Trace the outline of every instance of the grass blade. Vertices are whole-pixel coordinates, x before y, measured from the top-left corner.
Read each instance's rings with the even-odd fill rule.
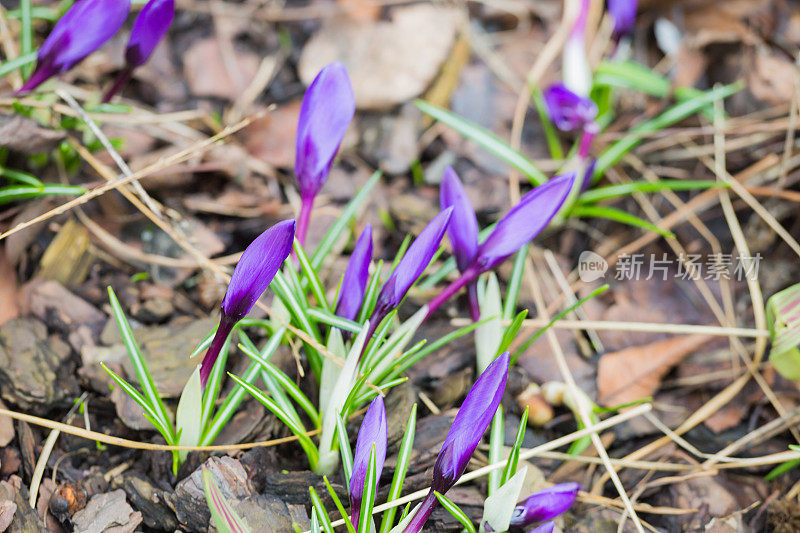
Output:
[[[353,462],[352,450],[349,441],[344,420],[337,412],[336,419],[337,442],[338,441],[346,488],[349,493],[350,487],[350,479],[352,474]]]
[[[357,533],[370,533],[373,526],[372,510],[376,499],[377,474],[376,455],[375,445],[373,442],[370,453],[367,472],[365,477]]]
[[[342,212],[324,236],[310,259],[310,263],[314,270],[318,270],[326,256],[328,255],[336,242],[341,237],[342,233],[349,225],[354,218],[358,210],[366,199],[374,186],[379,180],[382,174],[380,171],[376,171],[365,184],[348,203]]]
[[[421,100],[416,100],[415,104],[420,110],[455,130],[463,136],[475,142],[485,150],[499,159],[522,172],[530,181],[532,185],[540,185],[548,180],[547,176],[538,169],[531,160],[522,154],[512,149],[508,143],[486,129],[465,119],[454,113]]]
[[[608,206],[586,205],[576,205],[570,211],[570,216],[596,218],[603,218],[646,230],[655,232],[667,238],[675,237],[673,233],[662,229],[651,223],[641,218],[616,208]]]
[[[468,533],[477,533],[477,532],[471,520],[458,506],[445,496],[437,491],[436,490],[435,495],[444,509],[446,509],[458,522],[462,524]]]
[[[588,204],[608,199],[632,194],[636,192],[641,192],[646,193],[667,190],[698,190],[719,187],[728,187],[729,185],[713,180],[664,180],[655,182],[638,182],[619,184],[593,188],[580,195],[579,199],[579,203],[584,204]]]
[[[527,426],[528,410],[527,406],[520,420],[520,421],[514,443],[507,460],[501,479],[501,485],[507,483],[509,479],[515,475],[517,470],[519,459],[519,455]]]
[[[122,341],[125,346],[145,397],[152,408],[155,418],[168,432],[169,437],[168,442],[173,442],[177,440],[164,405],[157,391],[142,354],[119,302],[112,288],[108,286],[109,299]]]
[[[44,184],[40,187],[24,186],[9,186],[0,188],[0,204],[10,203],[15,201],[54,195],[80,195],[86,192],[84,188],[76,186],[69,186],[50,184]]]
[[[630,60],[624,61],[604,61],[599,64],[594,74],[594,85],[636,90],[659,98],[667,97],[671,89],[671,83],[667,78],[658,74],[645,66]]]
[[[306,280],[308,280],[312,291],[318,303],[326,311],[330,312],[331,308],[327,300],[324,288],[315,270],[311,265],[307,256],[302,246],[296,238],[293,240],[293,248]]]
[[[620,161],[622,157],[640,143],[644,135],[655,132],[670,126],[699,111],[709,104],[732,95],[739,91],[743,88],[743,83],[735,83],[707,91],[698,96],[681,102],[668,109],[658,116],[645,121],[631,129],[627,135],[613,144],[601,154],[597,161],[592,181],[594,183],[600,179],[608,168]]]
[[[312,468],[316,465],[319,455],[317,448],[306,434],[305,428],[302,425],[298,424],[277,405],[272,399],[256,388],[235,375],[229,374],[239,385],[252,395],[277,417],[298,437],[298,441],[308,457]]]
[[[309,486],[309,490],[312,503],[313,509],[317,516],[325,533],[334,533],[334,531],[327,511],[313,486]]]
[[[361,329],[361,324],[338,316],[332,313],[328,310],[324,310],[311,307],[307,310],[308,316],[320,323],[346,331],[353,333],[358,333]]]
[[[204,491],[211,514],[214,525],[219,533],[250,533],[251,530],[232,508],[223,495],[212,475],[207,469],[203,468],[202,474]]]
[[[417,404],[415,403],[412,408],[401,445],[398,454],[395,470],[388,494],[387,503],[391,502],[399,498],[403,488],[403,484],[408,470],[414,440],[417,414]],[[380,526],[379,533],[388,533],[392,528],[398,507],[392,507],[384,512]]]

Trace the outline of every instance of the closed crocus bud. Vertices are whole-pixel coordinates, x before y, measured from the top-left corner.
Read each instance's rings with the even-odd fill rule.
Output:
[[[355,103],[353,91],[346,69],[342,63],[337,62],[324,67],[319,73],[308,88],[303,99],[298,120],[295,171],[301,198],[301,210],[298,222],[298,240],[303,244],[315,196],[327,178],[331,165],[355,112]]]
[[[372,257],[373,242],[371,225],[367,224],[355,245],[342,280],[339,296],[336,308],[336,315],[351,320],[355,319],[362,305],[369,274],[369,267]]]
[[[559,484],[540,490],[524,500],[514,508],[510,524],[523,528],[552,520],[569,509],[574,502],[581,487],[577,482]]]
[[[632,34],[634,29],[637,9],[637,0],[607,0],[607,7],[614,23],[613,38],[617,41],[626,36]]]
[[[562,131],[570,131],[581,129],[586,125],[594,122],[598,112],[596,104],[590,99],[579,95],[572,91],[562,84],[555,84],[545,90],[543,95],[548,115],[554,124]]]
[[[452,245],[458,268],[462,273],[471,263],[477,254],[479,229],[474,209],[459,178],[456,173],[451,167],[446,167],[440,187],[440,204],[442,209],[453,206],[453,213],[447,232]],[[480,317],[480,313],[476,282],[472,281],[467,288],[472,319],[477,321]]]
[[[200,372],[202,386],[205,386],[214,364],[229,334],[237,322],[246,316],[269,285],[277,272],[291,251],[295,228],[295,220],[287,220],[276,224],[265,231],[246,248],[235,268],[222,303],[220,323],[210,346],[203,359]]]
[[[455,280],[429,303],[428,316],[460,289],[475,280],[480,274],[493,268],[530,241],[547,226],[560,209],[572,189],[575,178],[574,173],[553,178],[529,192],[499,221],[490,235],[479,247],[472,263],[464,270],[459,278]]]
[[[162,40],[170,26],[174,17],[174,0],[150,0],[141,10],[134,23],[125,52],[126,66],[105,96],[103,101],[108,102],[129,80],[134,69],[146,63],[154,51],[158,43]]]
[[[437,503],[435,492],[443,494],[451,488],[462,475],[471,457],[489,426],[498,408],[505,389],[509,365],[509,352],[505,352],[494,360],[478,378],[468,393],[457,414],[450,428],[434,465],[433,478],[430,490],[414,517],[406,528],[405,533],[415,533],[421,530]]]
[[[52,76],[64,73],[107,42],[121,27],[125,21],[130,10],[130,0],[81,0],[73,5],[59,20],[38,51],[37,65],[31,77],[16,93],[21,94],[30,92]]]
[[[371,451],[374,445],[376,464],[376,489],[384,465],[387,446],[387,425],[385,408],[382,397],[378,396],[371,403],[363,420],[359,430],[353,461],[353,467],[350,482],[350,504],[351,520],[356,529],[358,528],[358,521],[364,490],[365,481],[368,470]]]
[[[390,276],[383,285],[379,294],[375,310],[370,321],[372,330],[366,338],[369,338],[377,325],[391,310],[399,305],[410,288],[424,272],[438,248],[446,230],[453,212],[453,208],[449,207],[435,216],[412,243]]]

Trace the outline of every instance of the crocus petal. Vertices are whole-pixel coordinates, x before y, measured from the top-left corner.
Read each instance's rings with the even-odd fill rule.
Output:
[[[382,287],[376,306],[376,315],[380,320],[391,309],[400,304],[406,293],[427,267],[440,244],[445,232],[454,208],[449,207],[435,216],[422,231],[410,246],[390,276]]]
[[[637,0],[607,0],[607,7],[614,23],[613,37],[617,40],[633,32],[635,24],[637,8]]]
[[[432,489],[441,493],[448,491],[463,473],[472,455],[495,414],[502,398],[505,389],[509,364],[509,352],[505,352],[494,360],[478,378],[468,393],[453,422],[443,444],[434,467]]]
[[[363,420],[359,430],[353,461],[353,467],[350,482],[351,519],[356,528],[364,490],[365,480],[369,466],[369,460],[372,447],[375,446],[376,470],[376,488],[384,465],[387,446],[387,424],[384,403],[382,397],[378,396],[371,403]]]
[[[452,219],[447,230],[459,270],[463,272],[475,257],[478,245],[478,225],[475,213],[464,188],[457,174],[451,167],[446,167],[440,187],[440,205],[443,210],[452,206],[453,210]]]
[[[564,46],[562,57],[563,61],[562,74],[566,87],[582,96],[588,96],[592,83],[592,76],[586,52],[586,27],[590,5],[590,0],[581,0],[578,13],[568,38]]]
[[[323,68],[308,88],[303,99],[298,121],[295,170],[301,195],[305,197],[312,197],[316,195],[327,177],[332,162],[355,112],[355,102],[353,92],[347,72],[343,64],[336,62]]]
[[[545,90],[543,96],[549,117],[558,128],[563,131],[570,131],[578,129],[594,121],[598,111],[596,105],[590,98],[581,96],[572,91],[562,84],[555,84]]]
[[[291,251],[295,228],[295,220],[286,220],[276,224],[259,235],[245,250],[236,266],[222,303],[222,313],[236,321],[246,316],[260,296],[264,292]]]
[[[174,15],[174,0],[150,0],[142,9],[134,22],[125,53],[125,58],[128,65],[132,67],[139,67],[147,61],[171,25]]]
[[[360,236],[354,248],[348,263],[342,282],[336,309],[336,315],[351,320],[355,319],[361,307],[369,275],[369,267],[372,257],[373,246],[371,225],[367,224]]]
[[[542,524],[527,533],[553,533],[555,526],[555,522],[552,521]]]
[[[551,520],[569,509],[574,502],[581,487],[578,483],[562,483],[540,490],[524,500],[515,507],[510,524],[516,526],[523,527]]]
[[[476,260],[482,271],[489,270],[534,238],[551,220],[559,210],[566,199],[573,185],[575,177],[573,173],[554,178],[528,192],[498,223],[494,230],[479,248]]]
[[[38,51],[37,66],[31,77],[17,93],[26,93],[31,91],[50,77],[67,71],[87,56],[98,49],[106,42],[122,27],[130,10],[130,0],[81,0],[73,5],[59,20]]]

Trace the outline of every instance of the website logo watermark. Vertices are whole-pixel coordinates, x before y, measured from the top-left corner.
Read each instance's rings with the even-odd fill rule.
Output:
[[[710,280],[714,281],[727,280],[745,281],[757,279],[760,264],[762,257],[760,253],[750,256],[719,253],[705,255],[701,254],[680,254],[676,257],[669,257],[665,252],[659,256],[655,254],[624,254],[620,256],[610,272],[608,263],[602,256],[591,251],[584,251],[579,255],[578,268],[579,278],[586,283],[602,279],[627,280],[660,280],[665,281],[669,279],[690,280]]]

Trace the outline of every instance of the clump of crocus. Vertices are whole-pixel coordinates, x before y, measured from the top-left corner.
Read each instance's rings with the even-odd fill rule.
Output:
[[[309,86],[304,96],[298,120],[295,169],[301,200],[301,206],[298,219],[297,238],[300,243],[304,243],[311,212],[315,198],[328,176],[331,165],[355,112],[355,103],[353,91],[346,69],[343,64],[337,62],[324,67]]]
[[[123,25],[130,10],[130,0],[81,0],[73,5],[58,21],[38,51],[36,68],[25,84],[16,93],[25,94],[33,90],[53,76],[64,73],[107,42]]]
[[[376,462],[375,491],[384,465],[387,447],[387,425],[385,408],[382,397],[378,396],[371,403],[360,426],[356,444],[350,481],[350,517],[354,528],[358,530],[359,515],[361,507],[370,460],[370,456],[373,448]]]
[[[492,269],[531,240],[543,230],[560,209],[569,194],[575,180],[574,172],[566,175],[555,177],[527,193],[498,223],[487,239],[479,245],[473,257],[457,278],[428,304],[428,316],[432,313],[461,288],[471,283],[482,273]],[[462,236],[467,236],[470,230],[466,230]],[[459,230],[452,228],[451,233]]]
[[[426,269],[439,246],[450,221],[453,211],[453,207],[448,207],[436,215],[427,225],[413,242],[383,285],[379,294],[373,314],[370,320],[370,330],[366,338],[369,339],[377,326],[391,310],[399,306],[408,291]]]
[[[158,43],[162,40],[170,26],[174,17],[174,0],[150,0],[142,9],[134,23],[125,52],[125,59],[126,65],[104,97],[103,101],[107,102],[124,87],[131,77],[134,69],[146,63],[154,51]]]
[[[356,243],[343,276],[336,308],[336,315],[351,320],[355,319],[361,307],[369,275],[369,267],[372,257],[373,246],[371,225],[367,224]]]
[[[571,482],[554,485],[538,491],[521,502],[515,507],[510,522],[512,526],[523,528],[536,527],[533,531],[539,533],[551,532],[554,527],[553,519],[568,510],[574,502],[581,487],[578,483]]]
[[[237,322],[248,314],[260,296],[265,291],[291,251],[295,230],[295,220],[285,220],[266,230],[246,248],[235,268],[221,306],[221,316],[219,326],[202,362],[200,373],[201,384],[205,386],[215,362],[228,336]]]
[[[617,44],[623,38],[628,36],[633,33],[635,23],[637,8],[637,0],[608,0],[606,5],[614,23],[614,27],[612,37]]]
[[[478,378],[468,393],[457,414],[442,446],[434,466],[433,479],[430,490],[405,530],[405,533],[415,533],[421,530],[437,504],[438,500],[435,493],[444,494],[454,485],[464,472],[471,457],[489,426],[501,401],[506,385],[509,363],[509,353],[505,352],[494,360]]]

